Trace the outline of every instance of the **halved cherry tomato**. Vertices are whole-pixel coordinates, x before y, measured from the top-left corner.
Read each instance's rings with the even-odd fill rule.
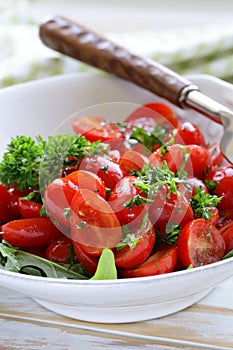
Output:
[[[174,130],[173,131],[174,143],[183,144],[187,145],[194,144],[204,147],[206,145],[204,136],[198,126],[188,121],[186,121],[180,125]]]
[[[54,225],[49,218],[31,218],[29,219],[14,220],[7,223],[2,226],[3,237],[6,241],[15,246],[21,248],[44,246],[48,244],[57,237],[61,235],[61,233]]]
[[[148,221],[143,229],[143,232],[138,232],[138,230],[130,234],[135,237],[138,241],[135,247],[131,248],[128,244],[120,249],[114,249],[115,263],[117,267],[125,269],[129,269],[133,268],[142,263],[148,258],[151,253],[155,243],[156,238],[154,229],[150,222]]]
[[[68,263],[75,262],[70,260],[70,258],[72,254],[71,248],[72,246],[72,242],[70,238],[64,235],[61,235],[49,244],[45,252],[45,258],[49,260],[54,261],[58,263]]]
[[[71,236],[72,240],[77,242],[85,252],[95,255],[100,255],[104,248],[114,248],[120,241],[122,237],[122,232],[121,225],[116,215],[108,203],[101,197],[97,194],[87,189],[79,189],[73,197],[71,204],[70,223],[71,221]]]
[[[213,224],[210,220],[206,220],[199,218],[201,219],[196,219],[188,223],[182,230],[178,238],[177,244],[179,257],[184,266],[189,267],[191,264],[193,267],[197,267],[205,265],[216,262],[222,259],[225,249],[225,244],[223,239],[219,231]]]
[[[23,219],[31,218],[37,218],[41,217],[41,213],[42,205],[38,203],[24,199],[19,198],[18,201],[18,209]]]
[[[47,187],[44,194],[44,203],[47,210],[51,218],[61,225],[60,229],[70,227],[69,216],[69,211],[67,216],[65,211],[67,207],[69,209],[72,199],[76,192],[80,188],[87,188],[92,191],[97,193],[105,198],[106,194],[105,186],[103,182],[100,177],[93,173],[82,170],[78,170],[71,173],[63,178],[53,180]]]
[[[77,167],[81,170],[85,170],[89,172],[93,173],[100,177],[108,188],[113,189],[117,183],[123,176],[123,172],[119,165],[106,157],[101,156],[97,156],[93,155],[95,156],[87,156],[82,159]]]
[[[125,204],[136,196],[138,195],[143,196],[141,190],[134,185],[136,178],[135,176],[125,176],[119,181],[108,198],[108,202],[114,212],[118,218],[121,224],[124,225],[132,223],[133,227],[141,226],[144,217],[148,210],[148,207],[144,203],[136,205],[134,203],[130,206],[125,207]]]
[[[127,278],[131,278],[149,276],[157,275],[171,272],[175,269],[177,261],[177,248],[178,247],[174,246],[165,245],[161,247],[154,253],[144,262],[135,268],[133,269],[121,269],[119,273],[123,277]]]
[[[122,138],[122,134],[118,127],[117,127],[116,123],[112,123],[105,120],[107,119],[97,116],[85,116],[81,117],[78,117],[73,120],[72,125],[73,129],[75,133],[80,134],[86,137],[86,139],[92,142],[100,140],[105,141],[109,140],[110,139],[117,139]]]

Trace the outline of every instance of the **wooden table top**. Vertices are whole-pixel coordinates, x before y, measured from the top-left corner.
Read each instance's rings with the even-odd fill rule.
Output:
[[[4,288],[0,288],[0,349],[36,349],[62,350],[71,349],[112,349],[117,350],[126,348],[130,350],[137,349],[155,349],[159,350],[178,349],[184,349],[188,350],[195,349],[233,349],[233,278],[226,281],[216,288],[206,297],[196,304],[180,312],[158,319],[143,322],[123,324],[98,324],[75,320],[52,313],[39,305],[34,300]]]

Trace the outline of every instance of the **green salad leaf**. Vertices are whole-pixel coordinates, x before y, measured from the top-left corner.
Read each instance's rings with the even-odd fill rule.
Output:
[[[107,248],[105,248],[102,253],[99,260],[98,264],[97,269],[94,275],[91,279],[92,280],[112,280],[117,279],[117,268],[116,270],[114,255],[111,249]]]

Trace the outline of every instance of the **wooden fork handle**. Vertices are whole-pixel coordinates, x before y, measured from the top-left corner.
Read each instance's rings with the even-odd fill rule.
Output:
[[[49,47],[61,53],[113,74],[119,77],[132,82],[139,86],[144,88],[164,98],[177,105],[182,106],[182,96],[186,90],[193,89],[192,83],[175,73],[169,69],[150,59],[144,58],[134,54],[104,37],[68,19],[58,16],[52,16],[40,25],[39,35],[43,43]]]

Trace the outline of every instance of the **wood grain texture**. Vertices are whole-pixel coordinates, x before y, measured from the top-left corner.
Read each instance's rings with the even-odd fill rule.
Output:
[[[45,309],[29,298],[0,287],[0,349],[28,349],[32,350],[45,348],[62,350],[67,349],[86,349],[97,348],[107,349],[112,348],[117,349],[151,349],[155,348],[159,350],[178,349],[233,349],[232,333],[233,325],[233,307],[219,306],[217,302],[218,298],[210,297],[205,298],[202,302],[175,314],[165,317],[145,322],[132,323],[128,324],[97,324],[70,319],[53,313]],[[223,299],[229,291],[221,287],[220,290]],[[212,303],[207,301],[212,299]]]

